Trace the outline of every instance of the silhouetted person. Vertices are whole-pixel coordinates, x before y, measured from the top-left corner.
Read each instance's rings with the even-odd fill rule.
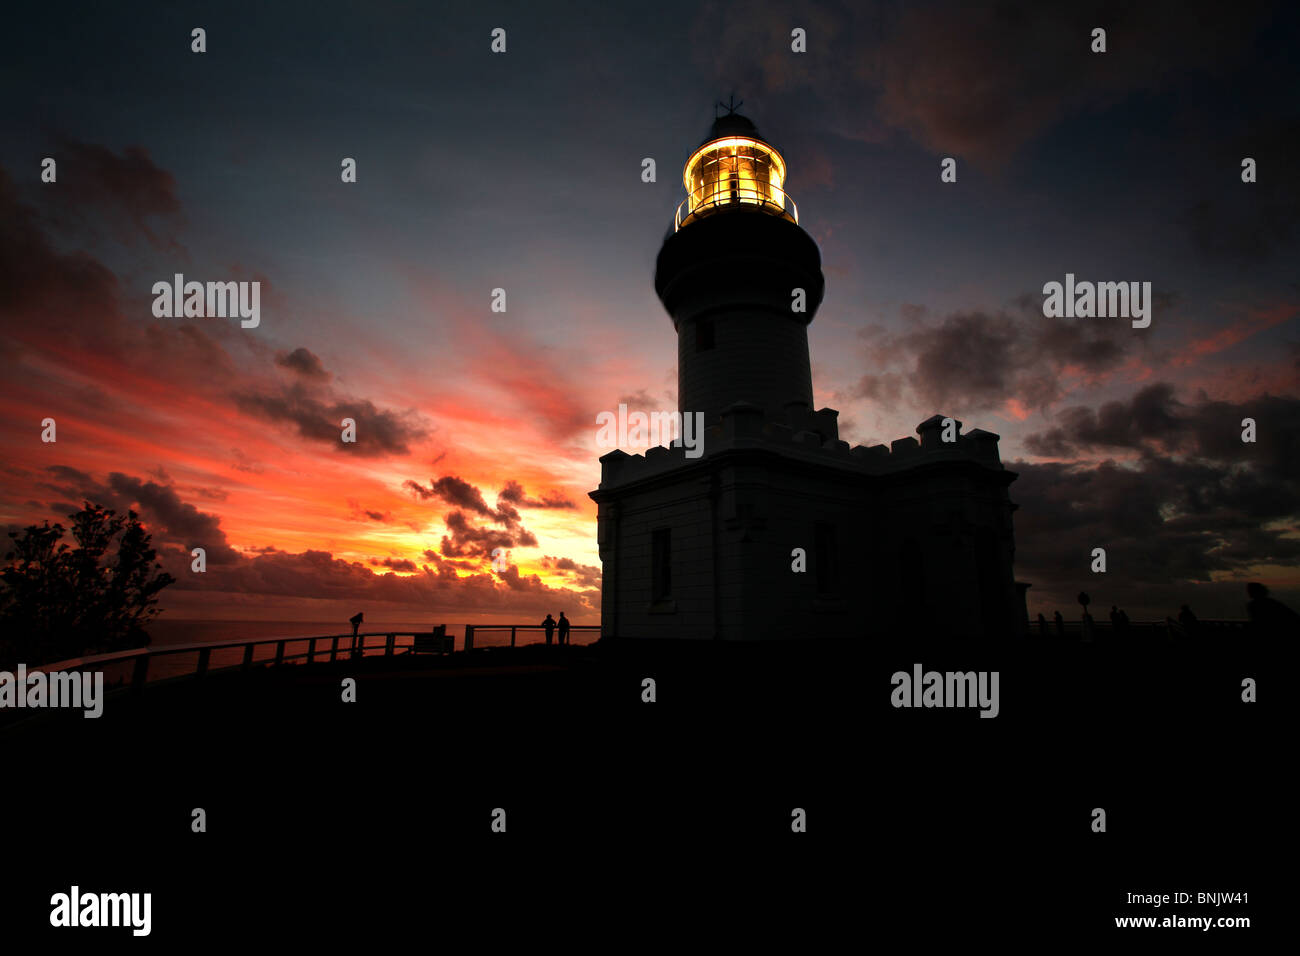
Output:
[[[552,645],[554,631],[557,624],[549,612],[541,625],[545,630],[546,645]]]
[[[1295,637],[1300,636],[1300,614],[1275,599],[1268,596],[1268,588],[1260,582],[1247,583],[1247,591],[1250,598],[1247,604],[1247,609],[1253,634],[1258,637],[1275,638]]]
[[[1040,637],[1046,639],[1049,635],[1048,624],[1046,619],[1042,612],[1039,612],[1037,616],[1039,632]]]
[[[1063,616],[1059,610],[1054,613],[1054,619],[1057,637],[1063,639],[1065,638],[1065,629]]]
[[[1111,637],[1117,639],[1125,636],[1127,619],[1123,612],[1117,606],[1113,604],[1108,616],[1111,624]]]
[[[1196,637],[1198,622],[1196,617],[1187,604],[1183,604],[1180,608],[1180,612],[1178,616],[1178,622],[1182,629],[1185,637]]]
[[[558,625],[558,644],[563,645],[568,644],[571,624],[565,615],[561,610]]]
[[[1085,642],[1091,642],[1093,637],[1092,630],[1092,619],[1088,612],[1088,606],[1091,599],[1087,593],[1081,591],[1077,596],[1077,601],[1081,605],[1083,612],[1081,627],[1081,640]]]

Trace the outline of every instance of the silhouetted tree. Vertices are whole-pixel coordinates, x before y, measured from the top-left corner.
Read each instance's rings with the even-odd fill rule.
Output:
[[[160,568],[148,533],[133,510],[124,516],[87,501],[81,511],[70,515],[71,529],[58,523],[28,526],[21,532],[9,532],[14,547],[5,557],[6,565],[0,572],[0,665],[47,663],[68,657],[148,645],[147,624],[157,612],[157,593],[176,580]],[[76,547],[62,540],[69,529]]]

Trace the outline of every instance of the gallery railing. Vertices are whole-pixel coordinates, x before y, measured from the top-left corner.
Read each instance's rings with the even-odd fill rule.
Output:
[[[154,646],[74,658],[26,668],[28,672],[103,671],[105,686],[139,685],[181,677],[199,677],[214,671],[249,670],[253,668],[349,658],[385,656],[428,650],[453,651],[456,635],[408,631],[382,631],[314,636],[291,636]],[[544,642],[545,629],[537,625],[465,625],[462,648],[468,650],[517,645],[520,635]],[[584,644],[599,636],[600,625],[573,625],[571,639],[584,635],[587,639],[570,642]]]
[[[27,672],[104,671],[105,686],[137,685],[181,677],[200,677],[212,671],[230,671],[347,658],[383,656],[427,650],[453,651],[455,635],[407,631],[379,631],[316,636],[292,636],[155,646],[73,658],[44,665],[28,666]],[[1209,638],[1245,635],[1250,626],[1248,621],[1201,620],[1189,635],[1176,621],[1132,622],[1125,628],[1115,630],[1107,619],[1094,622],[1092,639],[1116,644],[1125,640]],[[518,646],[521,642],[545,643],[545,629],[540,625],[465,625],[462,648],[466,650]],[[1079,640],[1085,638],[1081,620],[1064,620],[1061,634],[1051,619],[1044,630],[1032,619],[1028,629],[1028,638]],[[600,625],[572,625],[569,643],[586,644],[599,637]],[[551,641],[559,643],[558,628]]]
[[[674,231],[678,230],[688,222],[725,208],[741,208],[755,206],[798,223],[798,211],[795,202],[782,188],[750,181],[735,188],[714,184],[695,190],[679,203],[675,214]]]
[[[520,636],[526,636],[537,642],[545,642],[545,628],[538,625],[473,625],[468,628],[470,635],[469,639],[471,647],[484,646],[504,646],[508,634],[508,646],[515,647]],[[598,637],[601,629],[600,625],[572,625],[571,632],[587,632],[587,638]],[[571,633],[569,643],[585,644],[588,640],[572,640],[576,636]],[[558,644],[559,634],[557,627],[553,635],[552,641]],[[483,640],[484,636],[494,643],[488,643]],[[590,632],[597,632],[593,636]]]
[[[1128,640],[1157,639],[1182,640],[1202,638],[1213,639],[1247,635],[1252,623],[1245,620],[1198,620],[1189,630],[1175,620],[1129,622],[1117,627],[1106,618],[1096,618],[1091,626],[1091,636],[1096,640],[1118,643]],[[1044,625],[1035,618],[1028,623],[1028,635],[1032,638],[1053,639],[1063,637],[1068,640],[1079,641],[1086,637],[1083,621],[1077,618],[1063,620],[1059,631],[1054,619],[1047,619]]]

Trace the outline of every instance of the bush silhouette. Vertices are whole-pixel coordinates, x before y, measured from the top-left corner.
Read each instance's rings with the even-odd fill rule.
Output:
[[[79,655],[147,645],[147,624],[157,612],[157,593],[176,580],[160,568],[148,533],[133,510],[125,516],[86,501],[82,510],[71,515],[71,529],[47,522],[9,533],[14,545],[0,574],[0,665],[8,668],[20,661],[29,664],[45,663]],[[69,530],[76,547],[61,540]]]

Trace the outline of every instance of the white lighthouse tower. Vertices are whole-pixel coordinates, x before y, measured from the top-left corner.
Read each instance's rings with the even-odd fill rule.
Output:
[[[706,423],[716,423],[725,407],[741,399],[753,403],[774,418],[791,402],[811,407],[813,400],[807,329],[821,301],[824,285],[817,246],[798,224],[796,204],[785,192],[786,164],[780,153],[760,136],[752,121],[732,112],[717,119],[704,142],[689,157],[682,172],[686,195],[677,209],[674,233],[663,243],[656,270],[655,287],[678,333],[678,397],[681,412],[704,412]]]

